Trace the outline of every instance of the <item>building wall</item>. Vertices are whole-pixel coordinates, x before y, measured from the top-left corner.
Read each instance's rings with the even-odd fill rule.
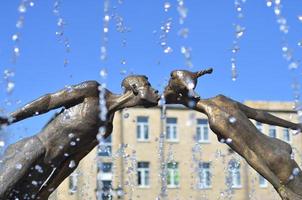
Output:
[[[203,143],[196,142],[196,123],[197,119],[206,119],[206,116],[200,113],[186,109],[182,107],[167,107],[166,117],[177,117],[177,126],[178,140],[173,142],[166,141],[164,144],[164,157],[166,161],[178,163],[179,175],[179,186],[166,189],[167,199],[214,199],[226,199],[231,198],[235,200],[252,199],[280,199],[277,194],[269,183],[264,187],[259,186],[259,175],[236,153],[230,150],[226,144],[218,142],[215,134],[209,130],[209,142]],[[113,167],[111,176],[105,176],[100,178],[112,178],[112,187],[115,189],[121,187],[126,194],[120,199],[136,199],[153,200],[157,198],[161,191],[161,185],[159,151],[160,134],[165,126],[162,121],[160,108],[132,108],[116,113],[114,123],[114,129],[112,135],[112,157],[97,157],[97,150],[95,149],[82,160],[77,170],[77,191],[74,193],[70,193],[69,186],[70,177],[66,179],[54,193],[51,198],[55,200],[72,200],[83,199],[92,200],[96,199],[95,193],[96,189],[97,167],[97,159],[101,159],[102,163],[109,162],[113,162]],[[290,121],[297,122],[297,115],[293,112],[291,103],[277,102],[257,102],[247,101],[246,105],[256,108],[266,110],[275,115]],[[236,160],[240,165],[240,187],[234,188],[226,186],[226,178],[228,174],[228,164],[230,160]],[[198,165],[200,161],[210,163],[211,179],[211,187],[204,189],[198,188]],[[141,187],[137,186],[137,172],[135,169],[137,162],[149,162],[150,180],[149,186],[145,187]],[[137,116],[147,116],[149,128],[149,139],[145,141],[138,141],[136,134]],[[301,164],[301,155],[297,155],[302,153],[302,139],[301,134],[292,137],[290,144],[297,150],[295,158],[299,165]],[[277,138],[283,139],[283,128],[276,127]],[[270,125],[262,124],[263,134],[268,134]],[[124,150],[124,153],[116,153],[122,150]],[[125,148],[120,148],[123,143]]]

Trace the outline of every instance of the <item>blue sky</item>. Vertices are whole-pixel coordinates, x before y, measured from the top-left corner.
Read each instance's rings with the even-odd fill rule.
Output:
[[[170,72],[175,69],[186,69],[184,56],[180,52],[181,45],[192,47],[192,61],[194,65],[193,70],[199,70],[210,66],[214,68],[214,73],[201,79],[196,90],[205,98],[219,94],[223,94],[240,101],[247,100],[273,100],[288,101],[293,99],[291,85],[293,74],[288,69],[288,63],[283,59],[281,50],[283,34],[279,30],[273,10],[267,7],[265,0],[247,0],[243,7],[244,18],[240,20],[246,31],[240,41],[240,50],[237,57],[237,62],[239,78],[234,83],[231,79],[231,66],[230,62],[232,43],[235,37],[233,24],[237,21],[234,2],[230,0],[223,1],[219,0],[197,0],[185,1],[185,5],[188,9],[188,15],[183,25],[179,25],[178,20],[179,16],[176,10],[177,0],[167,0],[172,6],[168,12],[164,12],[164,1],[153,1],[149,0],[131,1],[124,0],[122,4],[118,4],[116,0],[111,0],[111,12],[115,12],[123,17],[125,25],[130,28],[130,32],[120,33],[116,31],[115,22],[111,19],[109,28],[108,59],[105,63],[100,60],[100,48],[102,39],[103,17],[103,1],[90,0],[62,1],[60,9],[61,14],[67,24],[64,29],[71,45],[71,52],[67,54],[62,44],[57,41],[55,33],[57,29],[57,20],[52,11],[54,1],[35,1],[35,5],[27,10],[25,14],[25,24],[21,31],[19,46],[20,54],[15,65],[11,64],[11,58],[13,46],[12,36],[17,30],[15,25],[19,15],[17,10],[19,1],[15,0],[3,1],[0,7],[0,69],[1,74],[0,107],[12,111],[30,101],[46,93],[57,91],[66,85],[75,84],[87,80],[100,80],[99,72],[102,68],[106,68],[108,72],[107,83],[110,90],[117,93],[121,93],[120,84],[125,75],[121,74],[120,70],[147,75],[152,85],[162,91],[162,85],[169,76]],[[293,49],[296,58],[301,59],[302,48],[296,45],[298,41],[302,39],[302,25],[297,16],[302,14],[301,1],[283,1],[282,13],[286,18],[290,28],[286,38]],[[51,114],[20,122],[11,129],[10,142],[22,137],[38,132]],[[160,27],[168,18],[172,18],[172,28],[168,35],[167,41],[174,51],[169,54],[165,54],[159,44],[159,37]],[[5,68],[13,68],[16,74],[13,79],[15,83],[15,89],[11,95],[6,94],[2,74]],[[189,29],[189,35],[187,39],[180,38],[177,34],[181,27]],[[64,68],[63,63],[66,56],[70,63]],[[6,98],[14,103],[9,107],[5,103]],[[122,47],[123,39],[126,39],[126,47]],[[122,60],[126,60],[126,64],[122,64]],[[16,104],[19,99],[22,103]]]

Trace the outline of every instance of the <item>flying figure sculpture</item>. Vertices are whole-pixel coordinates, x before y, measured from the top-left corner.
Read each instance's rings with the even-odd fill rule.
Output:
[[[169,82],[165,89],[164,94],[167,104],[182,104],[192,109],[205,114],[208,118],[210,128],[216,134],[219,141],[231,141],[226,143],[231,148],[244,158],[249,164],[253,168],[270,182],[283,200],[295,200],[302,199],[302,175],[301,170],[295,161],[291,157],[292,149],[290,145],[278,139],[269,137],[259,131],[249,119],[253,119],[259,122],[279,126],[296,130],[301,130],[302,126],[298,123],[293,123],[274,116],[262,110],[254,109],[234,100],[222,95],[219,95],[212,98],[202,99],[194,90],[196,86],[198,78],[203,75],[212,73],[213,69],[207,69],[195,73],[184,70],[176,70],[172,72]]]
[[[122,83],[124,90],[123,95],[116,95],[105,88],[104,95],[105,104],[107,112],[106,120],[102,121],[100,117],[100,96],[99,83],[95,81],[87,81],[80,84],[69,87],[55,93],[45,95],[34,101],[26,105],[17,111],[10,114],[10,120],[4,118],[0,118],[0,124],[10,124],[33,116],[42,114],[54,109],[63,108],[61,112],[55,116],[39,133],[9,146],[4,156],[3,162],[0,166],[0,199],[6,200],[25,199],[48,199],[49,195],[58,187],[60,183],[74,171],[81,159],[87,155],[98,143],[97,136],[100,127],[105,126],[107,131],[103,134],[105,138],[111,134],[113,117],[116,111],[127,107],[131,107],[140,105],[146,107],[157,106],[159,98],[158,91],[152,88],[146,76],[133,75],[125,78]]]

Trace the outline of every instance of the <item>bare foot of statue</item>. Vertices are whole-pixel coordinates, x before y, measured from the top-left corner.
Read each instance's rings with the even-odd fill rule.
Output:
[[[0,199],[40,199],[44,200],[58,187],[60,183],[74,171],[81,159],[87,155],[98,143],[96,137],[101,126],[106,126],[106,132],[103,137],[109,136],[112,131],[112,123],[115,112],[121,109],[140,105],[146,107],[156,106],[159,99],[158,91],[154,90],[151,86],[146,76],[133,75],[125,78],[122,83],[124,90],[123,95],[116,95],[105,88],[104,97],[106,104],[107,113],[105,121],[100,120],[100,97],[99,84],[95,81],[89,81],[69,87],[54,93],[45,95],[34,101],[27,104],[18,111],[11,113],[9,122],[6,118],[0,118],[0,123],[11,124],[27,118],[45,113],[53,109],[63,108],[61,112],[54,117],[43,129],[42,131],[34,136],[27,138],[9,146],[4,156],[3,163],[0,167]]]
[[[253,168],[270,182],[283,199],[302,199],[302,176],[301,171],[295,160],[291,159],[292,149],[290,145],[278,139],[269,137],[260,133],[250,120],[253,119],[259,122],[279,126],[296,130],[301,130],[301,124],[290,122],[274,116],[264,111],[248,107],[241,103],[222,95],[219,95],[212,98],[202,99],[194,90],[196,86],[198,78],[203,75],[212,73],[212,68],[194,73],[186,70],[176,70],[172,72],[170,80],[164,92],[167,104],[181,104],[207,115],[209,121],[209,125],[212,131],[216,134],[219,141],[232,141],[227,143],[228,146],[242,156],[249,164]],[[295,172],[293,177],[294,170]]]

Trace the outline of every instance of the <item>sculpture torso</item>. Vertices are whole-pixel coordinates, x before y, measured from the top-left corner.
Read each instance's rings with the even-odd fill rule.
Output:
[[[242,146],[247,146],[254,152],[259,156],[261,156],[268,166],[271,166],[271,170],[277,174],[281,171],[278,169],[274,169],[274,166],[276,166],[276,162],[284,162],[284,164],[292,164],[289,162],[284,160],[280,160],[279,157],[284,157],[282,158],[287,159],[282,155],[291,153],[291,147],[286,143],[278,139],[269,137],[258,130],[253,124],[243,111],[241,111],[239,107],[237,102],[229,98],[222,95],[217,96],[209,99],[203,100],[197,103],[197,107],[203,108],[203,112],[208,116],[210,128],[217,136],[219,141],[223,141],[238,153],[242,152]],[[286,172],[282,171],[287,175],[281,175],[287,178],[291,172]],[[271,152],[269,156],[267,152]]]
[[[87,145],[91,143],[95,139],[98,132],[99,127],[103,124],[99,118],[99,97],[89,97],[85,98],[83,102],[71,107],[65,109],[60,112],[38,135],[38,136],[46,148],[46,154],[45,158],[49,162],[54,164],[61,161],[61,159],[65,159],[63,154],[68,155],[76,154],[86,149]]]

